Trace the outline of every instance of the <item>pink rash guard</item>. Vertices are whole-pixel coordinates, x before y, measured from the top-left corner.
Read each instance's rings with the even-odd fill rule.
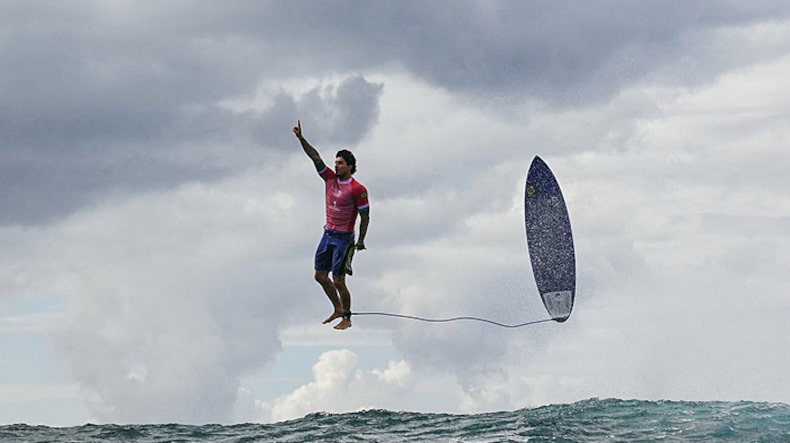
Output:
[[[319,174],[325,180],[326,214],[326,227],[329,229],[342,232],[353,232],[356,220],[359,210],[369,207],[368,195],[365,186],[358,182],[352,177],[346,180],[339,180],[333,170],[326,166]]]

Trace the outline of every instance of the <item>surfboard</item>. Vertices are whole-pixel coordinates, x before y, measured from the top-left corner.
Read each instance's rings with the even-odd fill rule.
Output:
[[[570,221],[566,205],[556,178],[548,166],[539,156],[535,156],[529,169],[526,181],[525,196],[525,222],[528,250],[535,281],[544,305],[553,320],[563,322],[569,318],[575,299],[576,275],[575,254]]]

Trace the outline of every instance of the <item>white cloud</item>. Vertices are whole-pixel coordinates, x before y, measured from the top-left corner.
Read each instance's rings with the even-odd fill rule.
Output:
[[[612,103],[599,107],[543,114],[526,128],[524,140],[541,137],[545,152],[529,146],[523,154],[499,156],[500,150],[488,151],[491,162],[471,164],[479,168],[471,184],[461,171],[453,175],[460,183],[446,188],[409,189],[409,196],[385,201],[377,222],[398,231],[398,220],[412,221],[376,276],[376,287],[386,295],[379,303],[396,312],[439,317],[468,313],[498,316],[533,316],[542,311],[528,278],[519,207],[502,196],[484,192],[490,184],[506,185],[503,195],[520,193],[512,182],[523,178],[515,172],[536,152],[548,159],[565,190],[576,235],[579,270],[579,296],[575,314],[567,324],[539,326],[516,335],[476,325],[431,325],[392,322],[395,346],[416,373],[423,377],[441,369],[454,377],[460,398],[450,411],[476,411],[605,396],[687,399],[765,399],[786,401],[780,369],[788,362],[777,350],[788,346],[781,324],[790,306],[781,296],[789,288],[784,273],[788,261],[786,223],[790,207],[785,189],[787,165],[786,85],[776,73],[790,70],[784,58],[722,76],[717,82],[700,89],[627,89]],[[386,152],[413,148],[394,135],[376,139]],[[408,132],[443,135],[429,120],[416,118]],[[470,192],[503,201],[498,205],[468,205]],[[487,124],[484,117],[459,128],[474,134]],[[433,232],[427,240],[405,234],[422,226]],[[764,382],[736,383],[749,372]],[[431,217],[436,206],[449,215],[434,228],[439,212]],[[533,346],[525,356],[508,351]],[[382,125],[388,125],[388,106],[383,106]],[[440,158],[425,157],[427,164],[442,165]],[[622,112],[634,103],[631,121]],[[388,85],[383,100],[398,91]],[[474,135],[464,149],[476,147]],[[501,151],[512,153],[516,150],[505,145]]]
[[[359,358],[355,353],[347,350],[336,350],[323,353],[313,368],[313,380],[290,393],[258,405],[263,413],[262,421],[281,421],[298,418],[312,412],[323,411],[343,412],[374,408],[398,407],[398,398],[411,392],[415,384],[411,369],[407,363],[402,361],[391,361],[386,369],[365,371],[357,369]]]
[[[30,272],[38,275],[37,285],[67,295],[70,305],[52,340],[85,391],[91,393],[87,398],[99,420],[127,422],[228,420],[236,394],[239,375],[273,358],[280,346],[277,332],[287,309],[300,301],[286,295],[301,292],[287,276],[302,268],[290,258],[304,243],[290,241],[292,230],[300,223],[300,217],[290,215],[301,192],[298,188],[260,194],[278,174],[265,171],[212,186],[188,184],[170,193],[144,196],[117,202],[75,216],[45,231],[35,246]]]

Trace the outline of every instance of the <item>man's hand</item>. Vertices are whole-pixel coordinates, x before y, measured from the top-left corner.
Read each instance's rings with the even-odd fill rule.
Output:
[[[297,138],[302,139],[302,132],[300,120],[297,120],[297,124],[292,130],[294,134],[295,134]]]

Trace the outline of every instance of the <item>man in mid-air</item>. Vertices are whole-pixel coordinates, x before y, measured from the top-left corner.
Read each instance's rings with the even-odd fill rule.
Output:
[[[351,261],[354,251],[366,249],[364,242],[369,222],[369,202],[366,188],[352,177],[356,170],[356,159],[350,151],[344,150],[337,152],[334,164],[334,171],[326,166],[316,149],[311,146],[303,136],[300,120],[292,130],[300,142],[304,151],[313,162],[319,174],[325,182],[326,218],[324,232],[315,254],[315,279],[321,286],[333,305],[335,311],[322,322],[326,324],[338,318],[342,320],[333,328],[341,330],[351,327],[351,297],[344,276],[352,274]],[[354,243],[356,216],[360,215],[359,240]],[[328,277],[331,270],[332,278]]]

